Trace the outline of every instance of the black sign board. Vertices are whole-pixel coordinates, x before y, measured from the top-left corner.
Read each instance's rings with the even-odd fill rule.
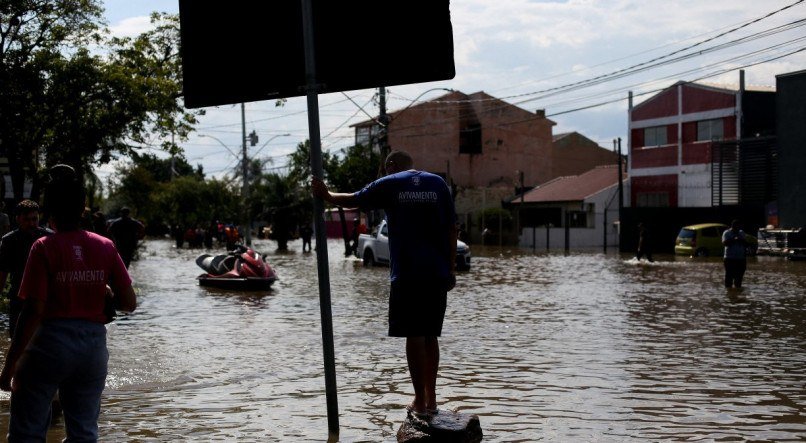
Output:
[[[193,108],[305,95],[305,71],[301,4],[300,0],[214,0],[179,0],[185,105]],[[450,79],[455,76],[452,30],[448,0],[373,1],[363,0],[312,0],[315,47],[316,81],[323,93]]]

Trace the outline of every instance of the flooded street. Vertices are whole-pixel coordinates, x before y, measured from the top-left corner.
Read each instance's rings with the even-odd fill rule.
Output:
[[[457,288],[450,293],[441,343],[440,407],[479,415],[486,442],[576,441],[745,440],[780,441],[802,439],[806,432],[806,263],[767,257],[749,259],[744,291],[729,293],[722,287],[722,261],[659,256],[654,264],[639,264],[626,255],[591,253],[563,254],[473,247],[473,270],[459,275]],[[280,279],[269,292],[242,293],[199,287],[193,279],[202,272],[193,261],[203,250],[177,250],[169,240],[149,240],[130,269],[141,303],[135,315],[117,320],[109,328],[110,368],[100,421],[101,441],[327,441],[327,424],[315,255],[300,253],[300,242],[292,242],[289,254],[274,253],[274,242],[255,241],[255,250],[266,252]],[[412,392],[403,351],[404,340],[386,337],[388,268],[363,268],[358,260],[343,258],[343,242],[330,240],[329,251],[341,442],[393,442]],[[7,430],[8,393],[1,393],[0,429]],[[65,434],[60,424],[51,430],[49,440],[59,441]]]

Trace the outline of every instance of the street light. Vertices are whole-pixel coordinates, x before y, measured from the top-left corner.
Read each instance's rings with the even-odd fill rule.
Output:
[[[279,137],[283,137],[292,135],[289,133],[283,133],[285,134],[281,134],[275,135],[271,137],[253,154],[253,158],[257,156],[263,148],[264,148],[273,140]]]
[[[202,134],[197,135],[201,138],[209,138],[213,139],[222,145],[227,151],[231,153],[234,157],[239,158],[239,154],[238,154],[233,151],[222,141],[216,137],[210,135]]]

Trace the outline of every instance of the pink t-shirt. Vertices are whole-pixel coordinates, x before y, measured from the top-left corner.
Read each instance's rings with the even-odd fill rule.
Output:
[[[40,238],[33,245],[28,258],[19,294],[20,299],[37,299],[45,302],[44,319],[66,318],[87,320],[102,323],[107,322],[103,311],[105,298],[105,287],[108,283],[116,294],[131,284],[131,279],[112,241],[99,235],[81,230],[76,231],[58,232],[52,236]]]

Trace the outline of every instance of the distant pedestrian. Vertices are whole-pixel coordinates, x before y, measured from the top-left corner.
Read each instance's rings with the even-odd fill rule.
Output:
[[[236,244],[238,244],[240,240],[240,234],[238,228],[233,224],[228,224],[224,229],[224,233],[226,244],[226,250],[231,251],[235,249]]]
[[[138,246],[138,241],[144,238],[144,228],[143,223],[130,217],[131,212],[129,207],[123,207],[121,210],[121,217],[113,221],[109,227],[109,232],[120,255],[128,269]]]
[[[302,239],[302,252],[311,252],[311,241],[313,233],[313,230],[310,223],[304,223],[300,228],[300,236]]]
[[[346,256],[355,255],[358,245],[358,240],[361,233],[361,226],[360,219],[357,217],[353,219],[353,227],[351,235],[351,241],[349,249],[345,255]]]
[[[11,275],[11,285],[8,294],[9,304],[9,336],[13,337],[17,322],[23,303],[18,297],[18,292],[22,281],[25,267],[31,247],[38,238],[54,233],[49,229],[39,227],[39,206],[36,202],[26,199],[17,204],[14,211],[18,228],[2,237],[0,244],[0,291],[4,288],[8,276]]]
[[[638,223],[639,232],[638,249],[637,248],[636,260],[640,261],[644,255],[649,262],[653,262],[652,253],[652,249],[651,242],[650,233],[648,229],[644,223]]]
[[[210,249],[213,247],[213,241],[215,237],[217,230],[217,224],[213,220],[204,231],[204,244],[205,248]]]
[[[184,244],[184,231],[181,225],[174,223],[171,228],[171,234],[175,241],[176,248],[182,248]]]
[[[108,230],[106,217],[102,211],[97,211],[92,215],[93,224],[92,231],[97,234],[108,238]]]
[[[722,242],[724,246],[724,258],[725,278],[724,283],[726,288],[741,288],[743,279],[746,269],[746,250],[747,246],[746,235],[741,229],[742,225],[739,220],[733,220],[730,228],[725,231],[722,236]]]

